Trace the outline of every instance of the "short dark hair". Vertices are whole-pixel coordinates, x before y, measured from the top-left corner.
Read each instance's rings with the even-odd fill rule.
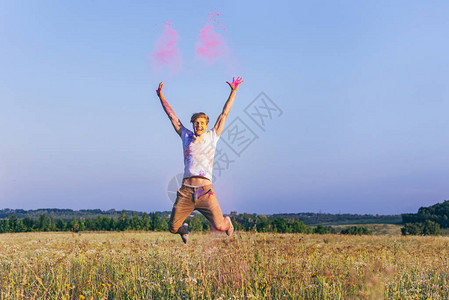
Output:
[[[190,122],[193,124],[197,118],[205,118],[207,122],[206,121],[207,125],[209,121],[209,117],[203,112],[197,112],[199,113],[194,113],[191,118]]]

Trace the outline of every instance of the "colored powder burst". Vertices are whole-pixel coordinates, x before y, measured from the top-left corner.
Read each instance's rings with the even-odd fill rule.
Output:
[[[157,70],[164,66],[167,66],[171,69],[172,73],[177,73],[181,66],[181,53],[178,47],[178,43],[179,37],[178,33],[174,30],[169,22],[165,22],[165,26],[164,30],[161,35],[155,43],[154,50],[150,55],[152,62],[153,68]]]
[[[218,12],[216,13],[212,13],[208,14],[209,19],[209,23],[213,23],[215,27],[219,29],[220,30],[226,31],[226,28],[221,24],[220,17],[219,13]]]
[[[213,26],[209,23],[200,31],[197,42],[196,51],[197,56],[206,60],[207,62],[212,63],[221,56],[228,55],[229,51],[227,40],[215,31]]]

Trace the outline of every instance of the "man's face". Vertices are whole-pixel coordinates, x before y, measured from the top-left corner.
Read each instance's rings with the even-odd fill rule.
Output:
[[[194,122],[193,124],[193,128],[196,136],[201,136],[205,131],[206,133],[207,125],[207,119],[206,119],[202,117],[198,117]]]

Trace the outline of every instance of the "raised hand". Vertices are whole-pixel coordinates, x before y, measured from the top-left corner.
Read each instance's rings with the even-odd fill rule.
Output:
[[[232,83],[228,82],[227,82],[233,91],[237,90],[239,85],[240,85],[243,81],[241,77],[237,77],[237,78],[236,80],[234,76],[233,78],[233,82]]]
[[[158,96],[160,97],[162,93],[163,83],[164,82],[160,82],[158,89],[156,91]]]

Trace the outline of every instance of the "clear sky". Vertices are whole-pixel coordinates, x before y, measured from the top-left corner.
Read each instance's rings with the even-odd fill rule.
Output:
[[[0,1],[0,208],[129,209],[143,211],[172,210],[169,195],[177,181],[170,181],[183,170],[182,144],[163,111],[155,92],[159,82],[164,81],[164,94],[186,128],[193,112],[203,111],[209,114],[212,128],[229,94],[228,82],[234,75],[244,77],[228,120],[228,134],[219,141],[222,174],[215,169],[214,189],[224,212],[272,213],[309,212],[391,214],[417,211],[420,206],[426,206],[449,199],[449,1],[401,1],[194,1]],[[230,54],[208,64],[195,56],[195,42],[211,13],[219,14],[219,33],[229,44]],[[182,62],[178,72],[174,73],[167,68],[154,69],[149,58],[167,20],[178,34]],[[230,134],[233,127],[248,134],[237,145]],[[271,118],[261,105],[263,101],[273,109]],[[267,117],[252,115],[256,108]],[[226,156],[232,163],[223,163]]]

